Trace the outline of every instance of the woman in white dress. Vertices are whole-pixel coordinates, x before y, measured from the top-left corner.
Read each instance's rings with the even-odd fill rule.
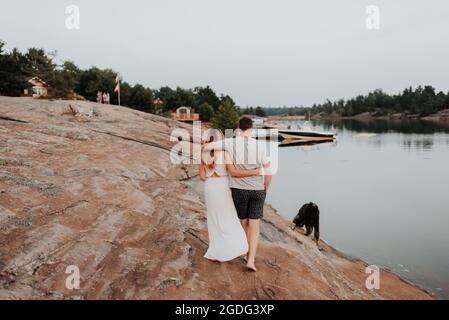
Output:
[[[239,221],[232,197],[231,191],[229,187],[228,174],[239,177],[254,176],[260,174],[260,169],[250,170],[237,170],[233,164],[228,153],[224,151],[211,151],[211,153],[203,153],[200,168],[200,179],[205,182],[204,187],[205,201],[207,209],[207,221],[209,237],[209,247],[204,257],[214,261],[226,262],[248,253],[248,244],[246,235],[242,226]]]

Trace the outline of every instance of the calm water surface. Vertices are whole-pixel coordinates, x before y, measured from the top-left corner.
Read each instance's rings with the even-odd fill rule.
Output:
[[[387,268],[433,293],[439,298],[449,299],[449,125],[421,121],[405,122],[340,120],[332,122],[290,122],[290,124],[308,126],[315,129],[338,131],[337,143],[279,148],[279,166],[267,199],[285,218],[292,219],[302,204],[312,201],[319,205],[321,212],[321,234],[323,239],[336,248],[348,254],[361,258],[370,263]]]

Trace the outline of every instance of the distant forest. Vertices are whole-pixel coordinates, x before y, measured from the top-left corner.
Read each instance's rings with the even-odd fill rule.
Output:
[[[449,91],[446,95],[443,91],[438,92],[431,86],[419,86],[414,89],[410,87],[395,95],[390,95],[379,89],[364,95],[360,95],[354,98],[347,100],[342,99],[333,102],[329,100],[321,104],[315,104],[310,107],[295,107],[291,108],[287,107],[279,108],[262,108],[262,111],[252,108],[243,109],[243,113],[272,116],[287,115],[304,115],[308,114],[312,115],[320,113],[334,114],[345,117],[349,117],[368,112],[375,116],[384,116],[389,114],[400,113],[421,116],[426,116],[445,109],[449,109]]]
[[[379,89],[364,95],[360,95],[349,100],[327,101],[321,104],[315,104],[309,107],[272,107],[268,108],[248,106],[240,109],[229,95],[217,95],[210,86],[202,87],[196,87],[192,89],[163,87],[158,89],[151,89],[140,84],[132,84],[122,80],[121,87],[121,105],[151,113],[167,113],[180,106],[191,106],[200,114],[202,121],[212,121],[222,105],[226,105],[226,113],[221,115],[221,122],[229,118],[235,119],[235,113],[262,116],[299,115],[325,113],[332,113],[342,116],[352,116],[363,113],[368,112],[375,116],[380,116],[396,113],[403,113],[424,116],[449,108],[449,93],[438,92],[431,86],[418,87],[414,89],[410,87],[395,95],[390,95]],[[86,70],[81,70],[73,61],[66,61],[59,65],[55,61],[56,53],[37,48],[30,48],[24,53],[15,48],[8,52],[5,51],[5,43],[0,40],[0,95],[15,96],[20,96],[27,85],[27,81],[33,77],[39,77],[48,84],[49,98],[69,98],[78,95],[92,101],[96,101],[98,91],[111,92],[111,104],[118,104],[118,96],[114,94],[115,82],[118,73],[111,69],[103,69],[92,67]],[[157,97],[163,102],[158,111],[155,106],[154,101]]]
[[[311,112],[314,114],[322,112],[327,113],[335,113],[342,116],[353,116],[362,113],[369,112],[376,116],[382,116],[395,113],[403,113],[421,116],[426,116],[437,112],[449,108],[449,93],[438,92],[431,86],[419,86],[414,89],[410,87],[395,95],[389,95],[378,89],[366,95],[360,95],[349,100],[339,100],[335,102],[328,101],[322,104],[312,105]]]
[[[243,114],[261,116],[259,117],[274,116],[284,116],[288,115],[289,116],[304,115],[311,111],[311,108],[301,107],[261,107],[259,106],[255,108],[253,107],[248,107],[240,109],[240,112]]]

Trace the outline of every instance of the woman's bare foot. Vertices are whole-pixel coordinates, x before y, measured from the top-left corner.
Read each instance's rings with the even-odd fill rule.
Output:
[[[257,272],[257,270],[254,264],[255,263],[247,263],[246,268],[254,272]]]

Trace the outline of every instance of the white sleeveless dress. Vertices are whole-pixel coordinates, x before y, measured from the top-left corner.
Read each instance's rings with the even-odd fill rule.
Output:
[[[224,153],[216,150],[215,155],[221,164],[216,164],[213,170],[206,168],[206,174],[207,178],[204,185],[205,202],[207,209],[207,221],[209,237],[209,247],[205,255],[205,258],[222,262],[231,260],[248,252],[248,245],[246,235],[239,221],[229,186],[229,180],[226,168],[224,164]],[[216,173],[220,177],[211,177]]]

